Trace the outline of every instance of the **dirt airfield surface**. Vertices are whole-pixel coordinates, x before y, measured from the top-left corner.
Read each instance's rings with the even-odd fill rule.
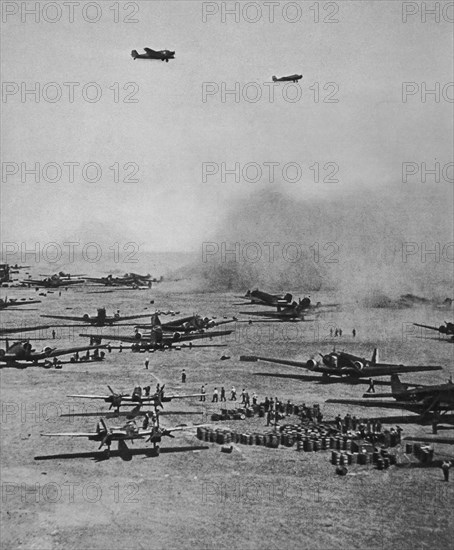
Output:
[[[1,374],[2,419],[1,423],[2,549],[128,549],[229,548],[292,549],[385,548],[389,549],[450,548],[453,540],[454,481],[444,483],[437,459],[432,467],[423,467],[399,451],[399,465],[381,472],[369,466],[350,466],[347,477],[336,476],[328,451],[313,453],[297,452],[295,447],[273,449],[235,444],[232,454],[221,453],[220,445],[198,441],[193,430],[162,441],[160,455],[155,457],[146,443],[135,441],[128,461],[113,453],[108,461],[98,450],[98,443],[82,438],[45,438],[40,433],[92,431],[108,405],[66,398],[73,393],[105,394],[108,383],[116,391],[131,392],[134,387],[166,383],[166,393],[197,393],[205,383],[208,401],[202,406],[196,398],[165,403],[165,412],[176,411],[161,418],[163,426],[208,422],[221,405],[211,403],[212,389],[224,386],[229,396],[231,386],[258,394],[260,402],[266,395],[309,405],[319,403],[326,420],[350,412],[362,417],[400,415],[399,411],[372,409],[324,404],[329,397],[359,398],[368,385],[326,384],[304,381],[299,377],[306,371],[272,364],[239,362],[240,355],[248,354],[301,360],[332,351],[333,347],[370,358],[374,347],[378,347],[381,361],[417,365],[442,365],[444,371],[403,375],[402,381],[431,384],[443,382],[453,373],[454,344],[434,333],[414,331],[410,323],[421,322],[439,325],[453,314],[422,308],[394,309],[362,309],[348,303],[338,311],[304,323],[231,324],[235,334],[206,344],[218,346],[147,353],[113,350],[102,363],[64,365],[62,369],[2,369]],[[48,294],[34,312],[4,312],[3,325],[42,323],[39,314],[95,314],[97,307],[105,306],[109,315],[119,308],[124,315],[170,309],[189,314],[233,316],[246,309],[233,294],[181,294],[165,283],[149,291],[121,291],[91,295],[83,288]],[[76,336],[83,330],[63,328],[58,320],[56,341],[45,331],[45,340],[32,342],[37,347],[82,344],[87,340]],[[215,427],[229,427],[242,432],[267,430],[264,419],[211,423]],[[429,428],[403,423],[404,436],[431,432]],[[452,446],[435,444],[436,458],[453,455]],[[93,417],[71,418],[59,416],[71,412],[93,412]],[[329,337],[330,327],[343,328],[343,338]],[[337,296],[311,296],[313,301],[334,302]],[[35,296],[33,291],[17,289],[14,297]],[[125,419],[107,419],[108,426],[121,426]],[[181,384],[182,368],[187,372],[187,384]],[[132,332],[132,327],[121,327],[121,334]],[[150,359],[149,371],[144,368],[145,357]],[[230,360],[219,360],[224,353]]]

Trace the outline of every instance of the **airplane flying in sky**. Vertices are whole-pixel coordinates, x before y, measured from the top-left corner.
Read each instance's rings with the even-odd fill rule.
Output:
[[[322,361],[317,361],[312,358],[305,362],[269,358],[254,356],[241,356],[239,361],[263,361],[301,368],[320,373],[325,377],[334,376],[355,378],[353,379],[366,378],[389,375],[395,373],[402,373],[428,371],[442,370],[442,366],[406,366],[399,364],[378,363],[378,352],[375,348],[370,360],[344,352],[338,352],[334,351],[326,355],[320,354]]]
[[[21,306],[40,303],[42,302],[39,300],[34,300],[30,298],[28,299],[23,298],[20,300],[10,298],[9,301],[7,297],[6,296],[5,299],[0,299],[0,310],[3,309],[10,308],[14,308],[17,306]]]
[[[438,327],[430,326],[422,324],[414,323],[412,323],[416,326],[429,329],[432,330],[437,331],[442,334],[448,335],[452,335],[452,339],[454,339],[454,323],[452,322],[445,321],[445,325],[442,325]]]
[[[391,374],[391,393],[367,393],[363,395],[363,399],[330,399],[326,402],[348,404],[366,407],[396,409],[404,409],[418,414],[423,418],[433,414],[442,415],[454,410],[454,384],[451,380],[444,384],[430,385],[410,384],[402,383],[397,374]],[[384,398],[392,398],[385,401]]]
[[[12,367],[16,368],[37,367],[49,368],[53,364],[49,360],[55,357],[79,352],[95,350],[106,347],[99,345],[81,346],[69,348],[64,348],[60,349],[47,346],[41,351],[37,351],[28,340],[14,342],[10,347],[8,340],[6,342],[6,349],[0,349],[0,368]]]
[[[175,59],[175,51],[165,50],[156,51],[152,49],[148,48],[144,48],[145,54],[138,54],[137,50],[132,50],[131,55],[134,59],[147,59],[160,60],[168,62],[170,58],[171,59]]]
[[[110,395],[68,395],[68,397],[85,399],[102,400],[110,404],[109,411],[114,407],[118,413],[121,406],[140,406],[144,404],[163,407],[162,403],[171,401],[174,399],[181,399],[195,397],[199,397],[203,394],[169,395],[165,395],[164,390],[165,384],[160,390],[160,391],[150,395],[144,395],[140,386],[134,388],[133,393],[120,393],[116,392],[108,385]]]
[[[87,313],[82,316],[49,315],[40,315],[44,318],[63,319],[67,320],[78,321],[96,326],[109,326],[122,321],[131,320],[140,318],[149,317],[150,313],[144,314],[139,314],[127,316],[123,316],[118,312],[111,316],[106,315],[106,308],[98,308],[97,315],[91,316]]]
[[[303,78],[303,75],[293,74],[294,75],[285,76],[278,78],[275,76],[272,77],[273,82],[289,81],[290,82],[296,83],[301,79]]]
[[[164,436],[174,438],[172,432],[195,429],[198,426],[179,426],[171,428],[162,428],[159,424],[159,414],[152,415],[151,426],[144,428],[139,428],[134,420],[128,421],[123,427],[108,427],[102,417],[97,424],[95,432],[57,433],[45,433],[40,435],[50,437],[85,437],[92,441],[100,442],[99,449],[106,445],[106,456],[110,457],[110,448],[113,441],[118,441],[118,448],[120,452],[129,450],[125,441],[143,440],[153,443],[154,448],[159,454],[159,444]]]

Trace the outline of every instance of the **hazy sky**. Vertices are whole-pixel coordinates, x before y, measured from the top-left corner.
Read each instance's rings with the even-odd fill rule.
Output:
[[[208,4],[219,12],[203,21],[201,1],[138,1],[137,23],[112,22],[114,1],[98,1],[102,18],[96,23],[85,22],[80,6],[74,8],[74,23],[69,23],[67,9],[58,23],[36,22],[29,15],[24,23],[16,13],[2,23],[2,74],[10,92],[17,87],[58,82],[63,94],[56,103],[27,96],[23,102],[20,91],[2,99],[2,163],[57,164],[63,168],[61,182],[36,184],[30,174],[22,184],[19,173],[1,181],[2,241],[90,240],[135,241],[150,250],[182,250],[195,247],[215,229],[220,217],[237,198],[246,198],[268,185],[268,170],[263,163],[277,162],[275,187],[288,190],[296,198],[340,194],[356,189],[361,192],[395,186],[406,193],[409,204],[423,186],[419,173],[402,183],[402,162],[426,163],[430,169],[437,158],[442,166],[452,161],[452,87],[444,86],[453,80],[452,53],[452,24],[442,18],[437,24],[429,14],[423,24],[420,13],[409,15],[407,23],[402,23],[402,2],[337,1],[338,12],[330,17],[339,23],[323,23],[335,8],[319,1],[321,22],[314,23],[313,1],[300,2],[301,20],[292,24],[284,20],[281,1],[272,23],[263,3],[261,20],[255,23],[229,16],[224,24],[221,19],[222,2]],[[202,180],[202,164],[209,162],[228,165],[258,162],[264,176],[256,183],[228,176],[223,184],[220,173]],[[269,102],[271,75],[302,74],[300,101],[290,102],[283,99],[283,84],[276,87],[274,103]],[[99,163],[103,177],[96,183],[85,182],[76,166],[74,183],[69,182],[65,162]],[[132,60],[129,52],[145,47],[176,50],[176,59],[168,62]],[[127,162],[139,165],[138,183],[114,183],[113,163],[123,167]],[[314,183],[314,163],[338,165],[338,183]],[[222,82],[230,89],[238,86],[252,97],[259,88],[263,97],[255,102],[221,96]],[[84,100],[80,89],[89,82],[97,82],[103,95],[96,104]],[[281,168],[290,161],[301,166],[301,179],[294,184],[284,181]],[[435,186],[429,176],[427,184],[452,202],[452,182],[442,181]],[[417,82],[417,92],[402,103],[402,82]],[[422,82],[432,89],[439,82],[440,101],[429,95],[421,102]],[[202,101],[203,83],[215,83],[220,91]],[[69,102],[66,82],[78,82],[73,103]],[[122,102],[128,92],[136,90],[137,103]],[[120,101],[114,103],[113,83],[119,83]],[[120,18],[133,9],[120,2]],[[322,101],[334,90],[337,104]],[[294,8],[288,7],[287,18],[296,18]],[[313,100],[318,82],[320,102]],[[48,87],[48,97],[53,98],[56,89]],[[253,5],[245,17],[255,17]],[[335,84],[324,91],[323,86],[330,82]],[[125,91],[125,83],[136,83]],[[287,91],[293,99],[294,87]],[[48,19],[55,14],[49,7]]]

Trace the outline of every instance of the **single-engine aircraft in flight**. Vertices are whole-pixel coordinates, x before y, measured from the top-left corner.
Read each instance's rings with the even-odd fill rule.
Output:
[[[34,300],[30,298],[28,299],[23,298],[19,301],[20,300],[10,298],[9,301],[7,297],[6,296],[5,299],[0,299],[0,310],[8,308],[14,308],[17,306],[21,306],[34,304],[41,303],[41,301],[39,300]]]
[[[37,351],[28,340],[14,342],[10,347],[8,340],[6,340],[6,349],[0,349],[0,368],[4,368],[11,367],[16,368],[39,367],[49,368],[52,364],[51,359],[64,355],[85,351],[98,350],[105,347],[101,345],[89,346],[81,346],[69,348],[64,348],[60,349],[47,346],[41,351]]]
[[[438,327],[430,326],[422,324],[414,323],[412,323],[416,326],[429,329],[432,330],[438,331],[439,333],[447,335],[451,335],[453,340],[454,340],[454,323],[452,322],[445,321],[445,325],[442,325]]]
[[[31,286],[49,288],[55,288],[72,286],[73,285],[85,283],[84,279],[75,278],[71,278],[71,275],[60,272],[59,274],[55,274],[51,276],[47,277],[43,279],[35,279],[29,278],[21,281],[21,283],[26,285],[30,287]]]
[[[140,314],[127,316],[123,316],[118,312],[111,316],[107,316],[105,308],[97,308],[97,315],[91,316],[87,313],[82,316],[49,315],[40,315],[44,318],[63,319],[67,320],[78,321],[92,325],[101,327],[104,326],[110,326],[118,322],[136,319],[140,318],[149,317],[150,314]],[[77,324],[72,326],[78,326]]]
[[[203,317],[199,315],[194,315],[179,319],[175,319],[164,323],[159,319],[159,315],[156,313],[151,316],[151,323],[147,324],[138,324],[134,326],[140,329],[152,329],[159,326],[165,332],[179,332],[188,333],[196,331],[203,331],[207,329],[237,321],[236,317],[228,320],[217,321],[213,318]]]
[[[395,364],[381,363],[378,362],[378,351],[376,347],[370,360],[344,352],[338,352],[334,351],[328,354],[320,354],[322,361],[318,361],[312,358],[305,362],[295,361],[254,356],[241,356],[239,361],[262,361],[302,368],[314,372],[320,373],[326,378],[331,376],[348,377],[353,379],[366,378],[389,375],[395,373],[401,373],[442,370],[442,366],[407,366]]]
[[[278,78],[276,76],[272,76],[273,83],[274,82],[284,82],[286,81],[296,83],[301,79],[303,78],[303,75],[293,74],[294,75],[285,76]]]
[[[134,420],[127,422],[123,427],[108,427],[102,417],[97,424],[95,432],[57,433],[45,433],[40,435],[50,437],[86,437],[91,441],[95,441],[100,442],[99,450],[106,445],[106,457],[110,458],[110,448],[113,441],[118,441],[118,447],[119,451],[129,451],[125,441],[144,440],[153,443],[154,448],[159,454],[159,444],[164,436],[173,438],[172,432],[195,429],[199,426],[179,426],[172,428],[163,428],[159,426],[159,414],[154,414],[152,418],[150,426],[146,428],[139,428]]]
[[[150,395],[144,395],[141,386],[135,387],[132,393],[121,393],[115,392],[109,384],[108,387],[111,395],[69,395],[66,397],[76,398],[98,400],[102,400],[110,404],[109,411],[114,407],[118,413],[121,406],[133,406],[152,405],[156,408],[159,407],[163,408],[162,403],[169,402],[175,399],[180,399],[196,397],[199,397],[203,394],[169,395],[165,395],[164,392],[165,384],[160,390],[160,391]]]
[[[327,402],[332,403],[338,403],[377,408],[402,409],[418,414],[423,420],[429,416],[437,416],[440,420],[442,415],[454,410],[454,384],[451,380],[444,384],[428,385],[401,383],[398,374],[391,374],[391,393],[367,393],[363,395],[363,399],[328,399]],[[386,400],[384,398],[393,398]]]
[[[134,59],[147,59],[160,60],[168,62],[170,58],[171,59],[175,59],[175,51],[165,50],[156,51],[152,49],[148,48],[144,48],[145,54],[138,54],[137,50],[132,50],[131,55]]]

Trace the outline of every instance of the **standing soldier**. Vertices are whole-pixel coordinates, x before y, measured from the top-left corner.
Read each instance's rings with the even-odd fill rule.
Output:
[[[148,369],[149,365],[149,359],[148,356],[145,360],[144,365],[145,365],[145,369],[149,370]]]
[[[374,380],[371,378],[369,378],[369,387],[367,391],[367,393],[375,393]]]
[[[201,401],[206,401],[205,391],[205,387],[206,386],[202,385],[200,392],[201,393],[200,400]]]
[[[184,370],[183,368],[181,377],[182,379],[182,383],[186,383],[186,377],[185,368]]]
[[[243,405],[246,401],[246,393],[244,388],[243,388],[241,396],[242,396],[241,404],[242,403]]]
[[[356,336],[356,330],[357,329],[353,328],[352,333],[353,338],[357,337]]]
[[[212,402],[218,402],[218,391],[216,387],[215,386],[213,393]]]
[[[442,464],[441,466],[443,473],[445,482],[449,482],[449,470],[451,467],[453,462],[445,460]]]
[[[236,395],[236,390],[234,386],[232,386],[231,391],[231,395],[230,399],[231,401],[235,401],[237,400]]]
[[[221,402],[226,401],[225,392],[225,388],[223,387],[221,387],[220,400]]]

